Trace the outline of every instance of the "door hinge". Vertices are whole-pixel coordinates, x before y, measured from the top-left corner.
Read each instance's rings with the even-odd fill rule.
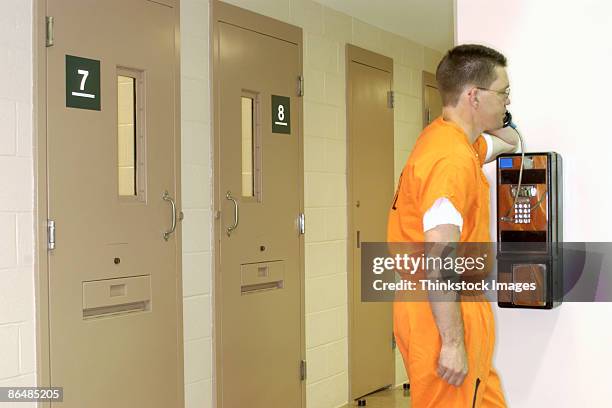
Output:
[[[298,216],[298,224],[299,234],[301,235],[305,234],[305,217],[304,213],[300,213]]]
[[[301,360],[300,363],[300,380],[302,381],[306,380],[307,376],[306,360]]]
[[[395,337],[393,331],[392,333],[392,349],[396,349],[397,345]]]
[[[48,240],[48,250],[54,250],[55,248],[55,232],[56,230],[55,221],[49,219],[47,224]]]
[[[388,91],[387,96],[388,107],[392,109],[394,108],[395,99],[394,92],[394,91],[390,90],[392,91]]]
[[[50,47],[54,45],[54,17],[50,16],[46,16],[46,36],[45,43],[46,47]]]
[[[297,94],[298,96],[302,97],[304,94],[304,79],[303,75],[299,75],[298,77]]]

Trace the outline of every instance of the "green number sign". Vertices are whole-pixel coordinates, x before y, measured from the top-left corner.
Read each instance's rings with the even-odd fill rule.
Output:
[[[66,55],[66,106],[76,108],[94,110],[100,110],[101,103],[100,86],[100,61],[68,55]]]
[[[289,134],[291,133],[290,116],[290,98],[283,96],[272,95],[272,133],[278,133]]]

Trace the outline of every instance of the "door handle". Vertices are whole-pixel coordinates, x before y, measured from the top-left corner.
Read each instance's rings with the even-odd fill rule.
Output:
[[[237,200],[232,197],[231,192],[232,191],[227,191],[226,195],[226,199],[232,201],[234,205],[234,222],[232,226],[227,227],[227,235],[230,236],[232,231],[236,229],[238,227],[239,219],[239,210]]]
[[[176,226],[176,206],[175,202],[169,194],[168,191],[165,191],[163,197],[162,195],[162,200],[170,202],[172,211],[171,224],[171,228],[170,230],[163,233],[163,237],[167,242],[171,234],[175,232]]]

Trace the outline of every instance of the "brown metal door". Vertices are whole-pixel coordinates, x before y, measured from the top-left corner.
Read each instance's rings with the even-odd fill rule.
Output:
[[[163,233],[171,228],[173,206],[170,199],[179,197],[177,166],[179,148],[175,32],[178,11],[163,4],[142,0],[47,0],[47,15],[54,17],[54,45],[47,49],[48,215],[55,223],[55,249],[49,250],[50,379],[52,385],[64,387],[64,402],[58,405],[66,408],[151,407],[183,407],[182,325],[180,255],[180,227],[165,239]],[[95,89],[96,71],[79,59],[75,67],[73,57],[99,61],[99,89]],[[100,110],[66,106],[74,96],[78,106],[98,97]],[[77,85],[69,82],[77,75]],[[169,199],[161,198],[167,190]]]
[[[385,242],[388,209],[393,196],[394,141],[393,110],[389,103],[389,93],[392,88],[392,61],[387,58],[350,45],[348,49],[349,63],[348,74],[349,180],[349,255],[351,260],[350,329],[349,339],[350,367],[350,398],[355,399],[394,383],[394,355],[392,345],[392,308],[390,303],[367,303],[361,301],[361,289],[360,242]]]
[[[214,75],[216,86],[215,99],[218,178],[216,182],[217,208],[220,212],[216,225],[218,262],[216,274],[217,286],[217,334],[218,402],[220,407],[237,408],[301,407],[303,402],[303,383],[300,377],[300,364],[303,357],[303,237],[300,233],[298,218],[302,210],[302,162],[301,101],[297,94],[298,78],[301,74],[301,45],[294,40],[301,37],[301,31],[285,24],[292,36],[278,38],[274,28],[281,24],[245,11],[227,6],[217,11],[223,21],[216,21],[218,62]],[[240,17],[246,18],[253,26],[243,26]]]

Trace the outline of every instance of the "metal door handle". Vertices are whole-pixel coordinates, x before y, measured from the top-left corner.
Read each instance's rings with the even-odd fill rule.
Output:
[[[168,231],[163,233],[163,238],[167,241],[172,233],[174,233],[176,228],[176,206],[175,202],[166,190],[161,198],[165,201],[169,201],[171,205],[172,209],[172,218],[171,216],[172,222],[171,229]]]
[[[232,231],[236,229],[238,227],[239,219],[239,210],[237,201],[231,195],[231,191],[227,191],[226,195],[226,199],[232,201],[234,205],[234,222],[233,226],[227,227],[227,235],[230,236]]]

